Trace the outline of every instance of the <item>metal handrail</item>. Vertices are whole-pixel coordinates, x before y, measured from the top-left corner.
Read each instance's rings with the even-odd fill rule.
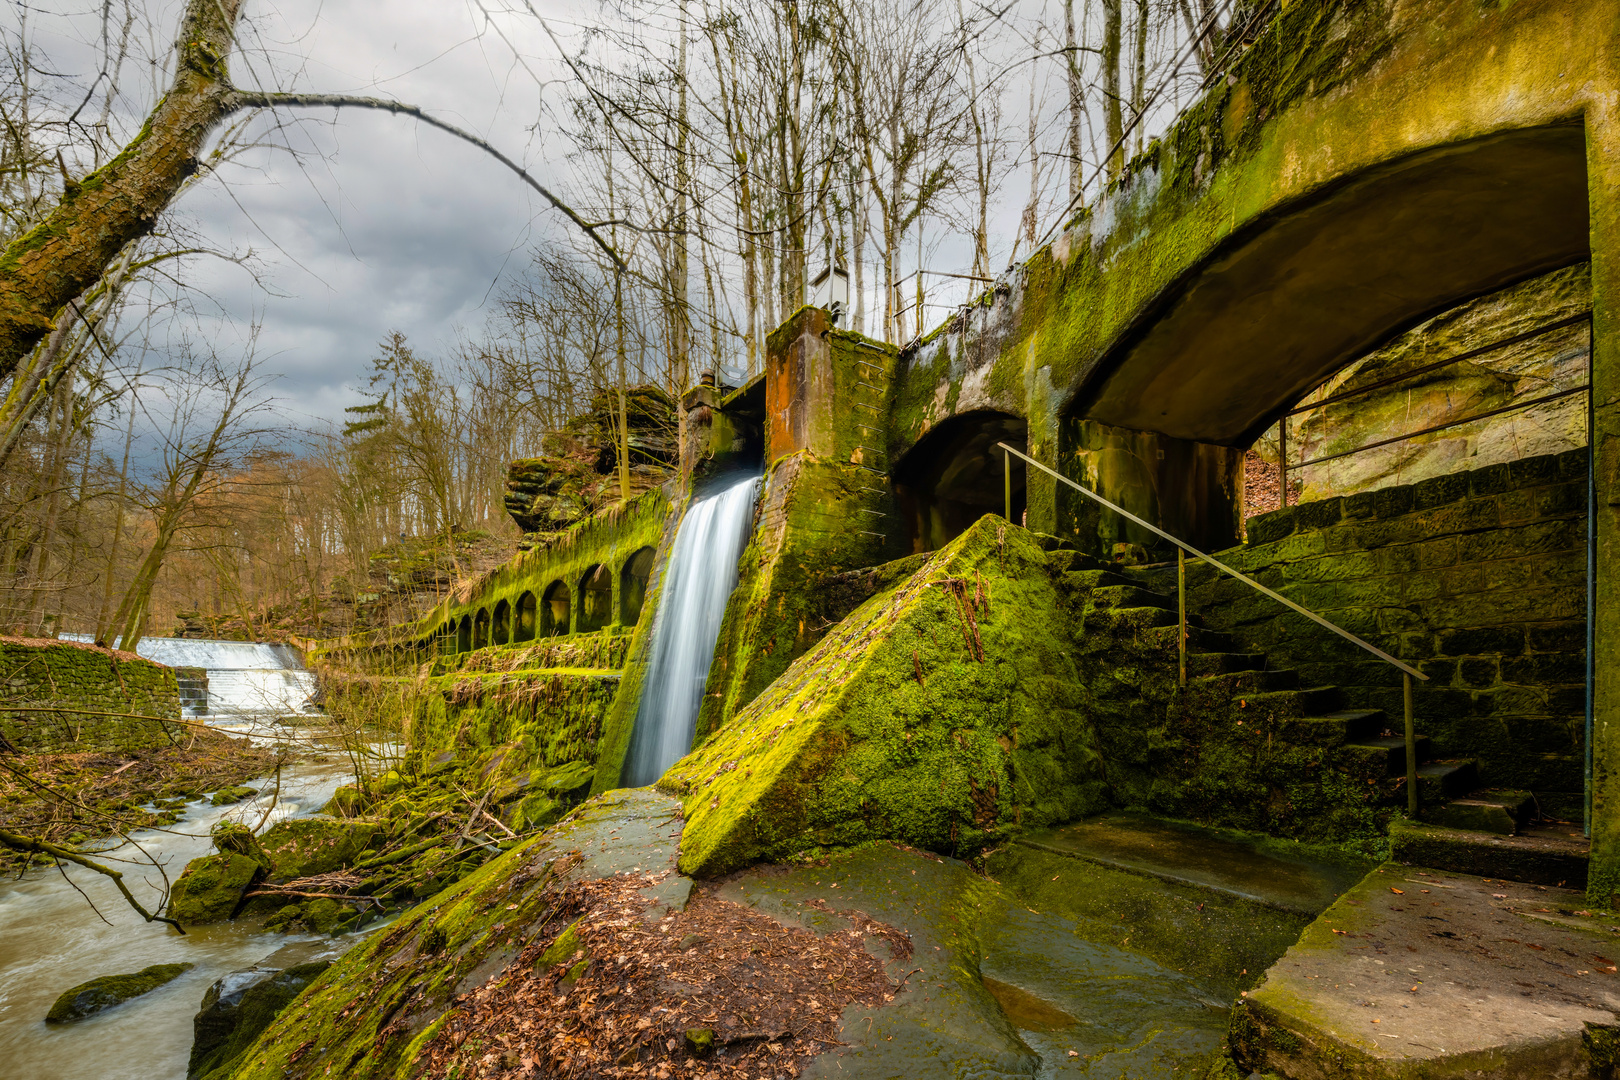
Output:
[[[1415,819],[1417,812],[1417,781],[1412,687],[1411,678],[1427,681],[1429,677],[1366,641],[1185,542],[1003,442],[995,445],[1005,452],[1007,507],[1010,521],[1011,485],[1011,457],[1015,456],[1074,489],[1095,502],[1137,524],[1178,547],[1178,562],[1190,554],[1322,626],[1400,670],[1404,681],[1405,731],[1409,811]],[[1185,685],[1186,627],[1184,569],[1179,576],[1181,679]]]

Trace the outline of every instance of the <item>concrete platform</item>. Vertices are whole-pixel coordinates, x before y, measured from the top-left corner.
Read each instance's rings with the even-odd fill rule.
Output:
[[[1316,919],[1234,1011],[1230,1049],[1239,1066],[1296,1080],[1355,1078],[1565,1078],[1610,1076],[1607,1050],[1620,1016],[1620,930],[1613,918],[1592,916],[1577,891],[1388,864],[1374,871]]]

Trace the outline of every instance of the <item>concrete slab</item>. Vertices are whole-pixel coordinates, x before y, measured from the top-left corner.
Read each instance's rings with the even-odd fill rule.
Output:
[[[1586,911],[1582,894],[1568,890],[1388,864],[1367,876],[1313,922],[1234,1012],[1230,1045],[1239,1065],[1296,1080],[1339,1078],[1555,1078],[1595,1076],[1584,1044],[1589,1024],[1604,1029],[1620,1021],[1620,926]]]

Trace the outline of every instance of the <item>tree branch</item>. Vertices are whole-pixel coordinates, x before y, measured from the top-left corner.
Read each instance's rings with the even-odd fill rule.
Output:
[[[130,906],[148,922],[162,922],[171,926],[183,935],[185,931],[178,922],[170,918],[148,912],[133,896],[123,881],[122,873],[86,858],[74,852],[55,845],[0,829],[0,845],[17,851],[38,854],[43,854],[79,865],[110,878],[115,884]]]
[[[233,90],[224,95],[224,104],[227,109],[297,107],[365,108],[409,116],[452,135],[482,150],[504,165],[590,236],[620,270],[629,269],[614,247],[597,233],[598,224],[586,221],[568,205],[536,180],[522,167],[482,138],[433,116],[417,106],[389,99],[350,95],[270,92]]]

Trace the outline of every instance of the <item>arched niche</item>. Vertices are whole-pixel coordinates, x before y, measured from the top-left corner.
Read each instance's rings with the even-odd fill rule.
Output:
[[[493,615],[492,640],[494,645],[505,645],[510,643],[512,639],[511,630],[511,607],[509,602],[505,598],[496,604]]]
[[[540,627],[539,632],[541,637],[564,636],[571,632],[571,592],[566,582],[559,580],[550,584],[545,590],[540,610]]]
[[[944,546],[986,513],[1005,513],[1004,452],[994,448],[999,441],[1024,451],[1028,426],[1022,418],[998,411],[982,410],[952,416],[929,431],[900,459],[892,473],[896,497],[911,553],[933,550]],[[1023,463],[1014,457],[1012,472],[1012,521],[1022,523],[1025,501],[1025,471]]]
[[[536,636],[537,622],[537,598],[531,590],[520,595],[515,611],[514,642],[525,642],[533,640]]]
[[[620,574],[620,623],[627,627],[636,625],[645,602],[647,589],[655,558],[655,550],[651,547],[644,547],[633,553],[623,564]]]
[[[459,621],[456,632],[456,646],[455,651],[463,653],[471,650],[473,638],[472,621],[470,615],[463,615]]]
[[[490,642],[491,619],[488,609],[481,608],[476,612],[473,622],[473,649],[480,649],[488,646]]]
[[[589,632],[602,629],[612,620],[612,573],[606,565],[598,564],[587,569],[582,575],[580,581],[580,609],[577,630],[581,632]]]

